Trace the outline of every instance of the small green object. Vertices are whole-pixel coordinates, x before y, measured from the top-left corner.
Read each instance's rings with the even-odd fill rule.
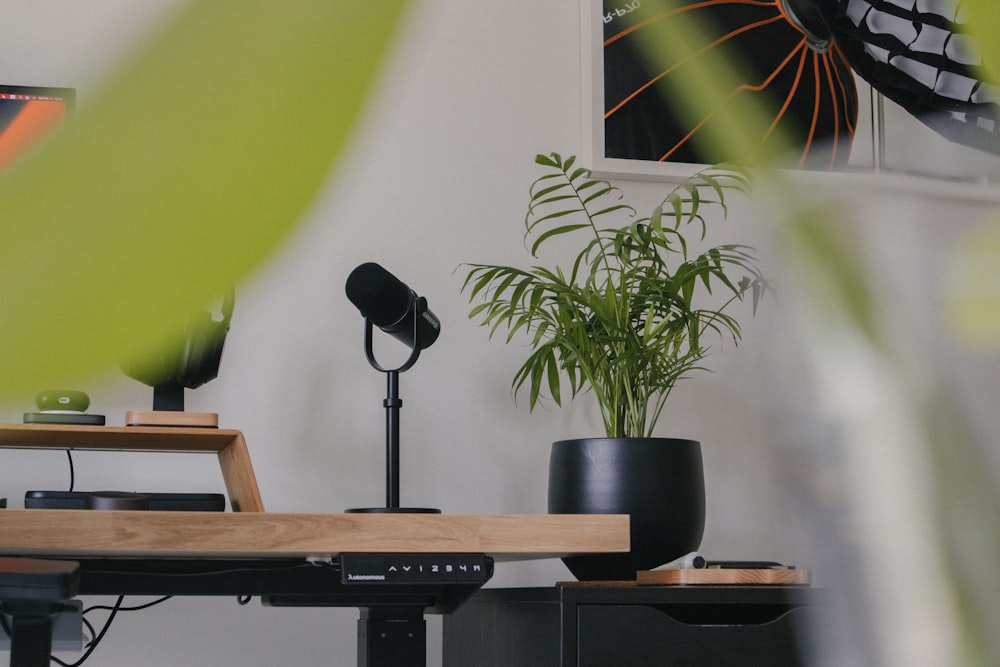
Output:
[[[85,392],[73,390],[45,390],[36,395],[36,404],[41,412],[85,412],[90,404],[90,398]]]

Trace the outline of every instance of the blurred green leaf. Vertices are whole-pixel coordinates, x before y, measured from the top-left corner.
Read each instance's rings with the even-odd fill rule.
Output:
[[[995,347],[1000,345],[1000,298],[997,291],[996,267],[1000,261],[1000,216],[993,212],[985,227],[959,240],[956,256],[953,261],[950,289],[951,318],[957,335],[966,343],[981,347]],[[965,0],[962,7],[968,29],[971,33],[994,82],[1000,59],[1000,43],[994,37],[1000,25],[1000,5],[994,0]]]
[[[404,1],[304,0],[299,2],[193,3],[164,26],[132,61],[117,70],[102,92],[81,91],[82,104],[72,124],[0,178],[0,306],[4,317],[0,335],[2,391],[15,393],[108,368],[156,343],[159,332],[173,331],[190,312],[210,303],[268,256],[309,207],[354,126],[402,14]]]
[[[995,217],[986,225],[972,233],[967,233],[958,239],[949,259],[949,269],[945,290],[953,332],[964,344],[983,349],[1000,347],[1000,274],[996,271],[1000,260],[1000,224]]]
[[[961,13],[965,20],[965,24],[976,39],[975,42],[987,66],[995,76],[1000,59],[1000,43],[995,39],[996,29],[1000,24],[1000,5],[993,0],[963,0],[961,7]]]

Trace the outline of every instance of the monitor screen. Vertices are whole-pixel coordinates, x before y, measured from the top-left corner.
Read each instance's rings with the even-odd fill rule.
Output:
[[[61,124],[75,106],[75,90],[68,88],[53,88],[4,85],[0,84],[0,171],[41,137]]]

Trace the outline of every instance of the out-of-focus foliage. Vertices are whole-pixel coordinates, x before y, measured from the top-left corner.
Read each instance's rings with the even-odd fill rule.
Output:
[[[49,383],[115,367],[117,360],[153,347],[162,332],[172,331],[194,310],[213,301],[266,257],[303,216],[351,133],[403,12],[405,1],[305,0],[292,3],[262,2],[245,3],[193,2],[164,25],[131,60],[114,72],[100,92],[85,91],[74,121],[0,177],[0,351],[0,391],[22,394]]]

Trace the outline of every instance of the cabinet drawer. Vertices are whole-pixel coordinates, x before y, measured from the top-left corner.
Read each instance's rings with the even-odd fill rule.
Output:
[[[670,604],[664,605],[580,605],[577,609],[577,666],[582,667],[720,667],[797,667],[805,664],[795,637],[802,637],[809,608],[805,606],[791,608],[781,605],[738,605],[706,608]]]

